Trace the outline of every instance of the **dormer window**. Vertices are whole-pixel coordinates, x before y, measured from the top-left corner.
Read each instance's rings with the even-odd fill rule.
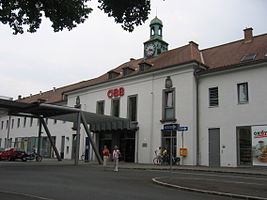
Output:
[[[250,54],[243,56],[240,62],[254,61],[253,60],[255,59],[256,55],[256,53],[252,54]]]
[[[110,71],[109,73],[108,71],[108,77],[109,79],[113,79],[119,76],[121,74],[119,73],[114,71]]]
[[[143,62],[139,63],[139,71],[145,71],[151,68],[152,66],[152,65],[146,62]]]
[[[123,70],[123,76],[125,76],[133,72],[134,71],[136,71],[132,68],[128,67],[124,67]]]

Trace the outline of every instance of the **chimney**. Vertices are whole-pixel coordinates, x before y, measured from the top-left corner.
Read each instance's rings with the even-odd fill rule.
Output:
[[[21,100],[22,98],[22,96],[20,95],[18,95],[18,100]]]
[[[57,91],[56,90],[56,87],[53,87],[53,92]]]
[[[42,91],[40,91],[39,95],[42,95]]]
[[[254,28],[247,28],[243,30],[244,32],[244,43],[247,43],[252,42],[253,38],[253,31],[252,33],[253,29]]]

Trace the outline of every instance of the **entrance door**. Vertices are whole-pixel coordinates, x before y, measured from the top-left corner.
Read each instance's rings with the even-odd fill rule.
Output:
[[[237,128],[238,148],[238,164],[241,165],[252,165],[252,159],[251,136],[251,128],[249,127],[239,127]]]
[[[171,145],[172,147],[172,154],[175,158],[176,157],[177,145],[177,132],[175,131],[162,131],[162,148],[167,150],[167,154],[169,154],[170,156],[171,150]],[[172,143],[171,141],[172,139]]]
[[[212,167],[216,167],[220,166],[220,129],[218,128],[213,128],[215,129],[211,129],[207,130],[209,131],[209,166]]]

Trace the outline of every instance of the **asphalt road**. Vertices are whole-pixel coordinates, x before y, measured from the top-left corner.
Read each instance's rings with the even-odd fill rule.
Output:
[[[175,185],[181,188],[188,188],[192,189],[217,193],[224,193],[225,195],[234,196],[245,197],[249,199],[248,197],[257,199],[267,199],[267,183],[266,185],[267,176],[263,175],[240,174],[230,173],[201,172],[197,171],[192,172],[188,171],[182,171],[178,170],[173,172],[172,175],[155,178],[164,183]]]
[[[92,166],[88,165],[78,166],[69,166],[41,165],[37,166],[33,165],[22,165],[6,166],[2,165],[0,171],[0,199],[3,200],[22,200],[26,199],[31,200],[43,199],[44,200],[80,200],[84,199],[97,200],[109,199],[124,200],[134,200],[138,199],[143,200],[168,200],[172,199],[179,200],[213,200],[232,199],[227,197],[185,191],[164,187],[155,184],[150,180],[154,177],[172,175],[168,172],[164,171],[136,170],[130,169],[123,169],[118,172],[113,172],[110,168],[105,170],[99,166]]]

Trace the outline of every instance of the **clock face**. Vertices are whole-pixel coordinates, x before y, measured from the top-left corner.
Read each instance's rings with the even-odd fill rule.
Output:
[[[155,45],[153,44],[149,44],[145,49],[146,56],[148,56],[148,57],[153,55],[155,50]]]

